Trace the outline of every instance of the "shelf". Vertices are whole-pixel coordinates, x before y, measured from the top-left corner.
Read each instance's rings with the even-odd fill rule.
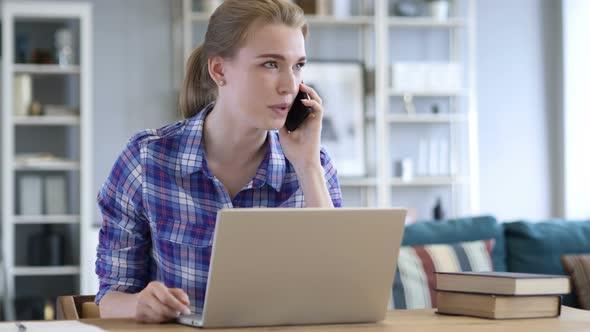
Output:
[[[353,26],[360,25],[370,25],[374,24],[375,20],[374,16],[360,16],[338,17],[322,15],[306,15],[306,19],[307,23],[317,25],[349,25]]]
[[[14,218],[14,223],[17,224],[75,224],[80,223],[80,215],[15,215]]]
[[[385,120],[387,123],[416,124],[433,124],[456,123],[464,123],[468,122],[468,116],[463,114],[405,114],[388,114],[385,116]],[[375,121],[375,116],[373,113],[369,113],[365,117],[367,121]]]
[[[415,177],[411,180],[407,181],[400,178],[396,177],[390,179],[390,185],[395,186],[401,187],[424,186],[447,186],[457,184],[465,183],[465,178],[458,177],[444,176],[437,177],[433,176],[434,177]]]
[[[14,161],[14,169],[18,171],[32,170],[37,171],[57,171],[80,170],[80,164],[78,161],[74,161],[58,160],[54,161],[40,160],[28,160],[24,161]]]
[[[6,65],[1,69],[6,79],[2,85],[2,96],[6,97],[2,109],[2,177],[0,181],[3,185],[2,202],[2,251],[5,258],[4,299],[3,311],[5,320],[15,320],[17,311],[14,300],[25,293],[31,284],[42,282],[54,278],[47,286],[57,289],[69,289],[75,294],[95,293],[93,266],[96,255],[95,238],[83,222],[92,219],[94,190],[92,185],[93,145],[92,124],[94,84],[93,69],[93,41],[92,4],[80,1],[68,3],[48,1],[25,3],[21,1],[4,1],[2,8],[4,21],[1,28],[5,35],[13,37],[23,32],[30,42],[28,46],[51,47],[55,32],[66,27],[72,34],[66,39],[71,39],[76,60],[69,65],[28,63],[19,59],[19,42],[6,42],[4,51]],[[46,176],[58,175],[66,178],[55,184],[56,188],[65,186],[65,195],[74,190],[75,199],[67,201],[69,208],[53,211],[61,214],[44,214],[41,210],[14,209],[19,206],[20,179],[30,173],[37,175],[36,184],[32,190],[44,192]],[[46,260],[44,266],[35,265],[35,260],[27,260],[27,251],[31,251],[25,240],[29,239],[39,227],[57,227],[56,232],[68,246],[60,252],[60,261]],[[27,112],[15,112],[14,100],[20,92],[24,96],[42,103],[43,115],[34,116]],[[21,84],[13,84],[12,80],[21,76],[28,78]],[[52,261],[65,263],[60,265],[49,265]],[[95,239],[89,243],[90,236]]]
[[[53,64],[14,64],[13,69],[15,73],[41,74],[81,74],[80,66],[76,65],[70,65],[64,66]]]
[[[373,16],[356,16],[352,15],[348,17],[338,17],[323,15],[305,15],[307,23],[317,25],[353,25],[351,26],[360,25],[373,25],[375,20]],[[204,13],[194,12],[191,16],[191,21],[198,23],[207,23],[210,18],[210,14]]]
[[[467,122],[467,116],[462,114],[389,114],[386,118],[387,122],[392,123],[448,123]]]
[[[39,276],[62,275],[75,275],[80,273],[80,268],[77,266],[41,266],[37,267],[23,266],[15,266],[13,271],[15,276]]]
[[[428,28],[452,28],[465,26],[465,20],[460,18],[452,18],[445,20],[441,20],[428,17],[394,17],[388,19],[388,25],[391,27],[405,27]]]
[[[408,94],[414,97],[452,97],[463,96],[467,95],[466,90],[432,91],[402,91],[391,89],[387,92],[391,96],[397,96],[402,97],[407,94]]]
[[[462,177],[439,176],[441,177],[415,177],[409,181],[402,180],[401,178],[390,178],[390,185],[395,186],[441,186],[465,183],[466,179]],[[369,187],[377,185],[377,178],[340,178],[339,181],[340,185],[344,187]]]
[[[208,23],[209,19],[211,14],[206,13],[194,12],[193,12],[191,16],[191,20],[194,22],[201,23]]]
[[[376,186],[377,182],[376,178],[339,178],[339,183],[341,186],[352,187],[365,187]]]
[[[80,116],[70,116],[66,115],[62,116],[43,116],[17,116],[13,117],[15,125],[28,126],[62,126],[80,125]]]

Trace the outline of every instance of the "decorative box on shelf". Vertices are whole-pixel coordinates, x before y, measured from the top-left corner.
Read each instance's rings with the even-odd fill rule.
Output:
[[[392,65],[391,78],[392,76],[392,91],[425,93],[423,92],[457,92],[462,90],[462,68],[460,64],[454,63],[432,62],[397,62]]]

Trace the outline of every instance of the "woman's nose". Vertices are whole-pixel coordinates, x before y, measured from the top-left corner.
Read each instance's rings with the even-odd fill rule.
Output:
[[[299,84],[299,79],[292,71],[288,71],[290,72],[286,73],[281,77],[278,88],[280,94],[295,94],[298,92]]]

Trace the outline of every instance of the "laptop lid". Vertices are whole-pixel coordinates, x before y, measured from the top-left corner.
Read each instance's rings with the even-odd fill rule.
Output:
[[[326,209],[261,209],[224,209],[218,213],[203,314],[203,327],[263,326],[335,323],[374,322],[384,319],[387,308],[404,229],[406,211],[402,209],[354,209],[348,208]]]

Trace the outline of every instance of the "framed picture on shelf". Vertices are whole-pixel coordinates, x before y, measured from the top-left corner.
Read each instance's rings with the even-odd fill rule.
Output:
[[[364,140],[364,68],[361,62],[323,61],[309,61],[303,69],[302,78],[305,84],[312,87],[318,94],[323,102],[324,111],[321,142],[328,152],[340,176],[345,177],[366,176]]]

